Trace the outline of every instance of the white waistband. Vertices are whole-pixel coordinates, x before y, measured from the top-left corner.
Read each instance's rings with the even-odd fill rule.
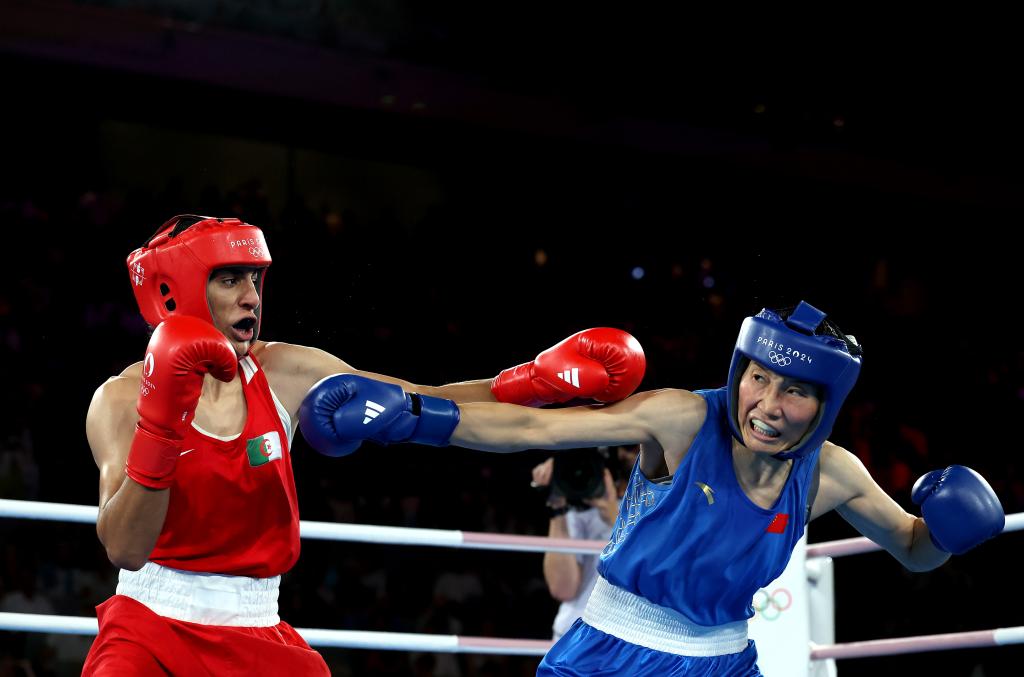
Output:
[[[715,626],[702,626],[694,623],[674,610],[657,605],[628,591],[613,585],[599,576],[582,617],[589,626],[625,641],[655,650],[684,656],[705,657],[737,653],[746,649],[748,641],[746,620]]]
[[[139,571],[120,570],[116,594],[127,596],[143,604],[159,615],[178,620],[208,625],[247,627],[267,627],[279,624],[278,603],[280,576],[257,578],[192,572],[174,569],[148,561]]]

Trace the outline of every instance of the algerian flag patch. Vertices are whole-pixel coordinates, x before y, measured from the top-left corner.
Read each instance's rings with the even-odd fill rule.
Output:
[[[249,462],[252,467],[256,467],[277,459],[282,458],[282,450],[279,433],[275,431],[271,431],[264,434],[256,438],[248,439],[246,445],[246,450]]]

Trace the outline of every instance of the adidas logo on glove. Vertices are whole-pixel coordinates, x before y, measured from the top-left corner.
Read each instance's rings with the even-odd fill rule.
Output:
[[[370,400],[367,400],[365,404],[366,408],[364,414],[363,426],[367,424],[376,418],[385,411],[385,407],[377,403]]]
[[[563,372],[557,373],[558,378],[578,388],[580,387],[579,380],[579,368],[572,368],[571,370],[567,369]]]

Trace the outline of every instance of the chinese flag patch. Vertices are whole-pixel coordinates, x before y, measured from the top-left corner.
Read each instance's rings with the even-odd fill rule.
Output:
[[[777,513],[774,517],[766,529],[766,533],[771,533],[780,534],[784,532],[788,522],[789,515],[784,513]]]

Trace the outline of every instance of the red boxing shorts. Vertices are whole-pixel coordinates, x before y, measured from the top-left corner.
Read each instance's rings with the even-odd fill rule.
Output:
[[[331,675],[323,658],[285,621],[269,627],[244,627],[208,625],[176,620],[160,616],[138,601],[123,595],[115,595],[97,607],[99,633],[92,646],[83,668],[83,676],[174,675],[188,676],[211,675],[244,675],[248,677],[261,674],[290,675]]]

